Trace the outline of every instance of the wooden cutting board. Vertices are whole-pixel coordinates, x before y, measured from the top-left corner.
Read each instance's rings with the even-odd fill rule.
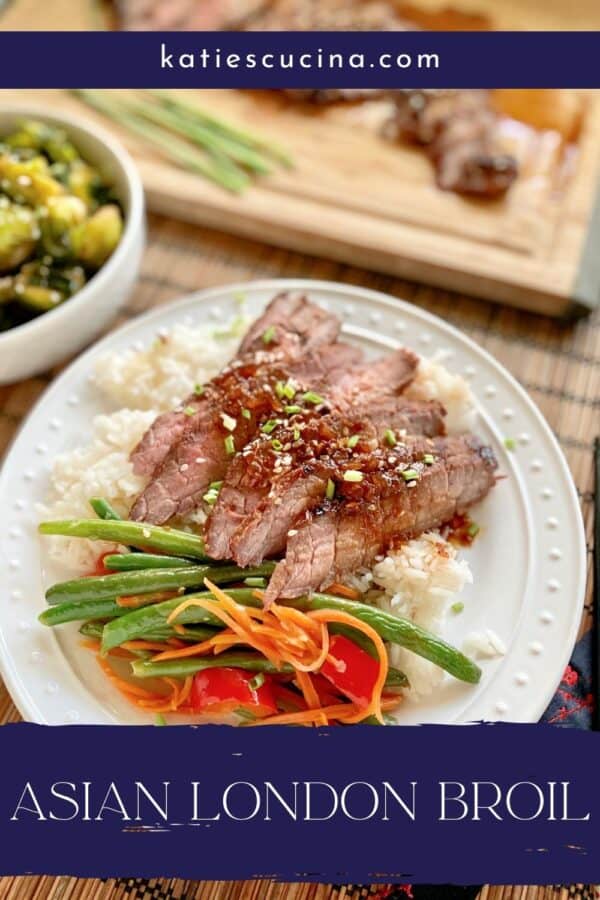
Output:
[[[150,154],[141,141],[96,115],[77,100],[59,91],[3,92],[2,102],[11,105],[32,101],[98,121],[118,134],[137,159],[146,189],[150,210],[288,248],[558,316],[587,309],[597,303],[600,283],[600,204],[596,203],[600,156],[600,93],[587,93],[581,134],[567,173],[557,133],[516,130],[523,172],[502,201],[472,201],[436,188],[430,163],[420,150],[386,143],[378,134],[381,104],[321,111],[287,101],[275,92],[197,91],[185,92],[203,108],[271,136],[288,147],[296,163],[292,171],[279,170],[257,182],[242,195],[233,195]]]
[[[3,91],[0,102],[14,104],[30,101],[68,111],[102,124],[123,140],[135,156],[145,184],[149,209],[163,214],[303,252],[557,316],[583,312],[600,302],[600,206],[598,184],[600,169],[600,92],[584,92],[582,123],[575,151],[565,151],[556,131],[537,131],[508,122],[506,138],[521,162],[521,175],[503,200],[475,202],[436,188],[431,165],[421,150],[389,143],[378,134],[387,112],[385,100],[346,108],[318,109],[284,99],[278,92],[186,91],[186,96],[204,109],[272,137],[289,149],[295,164],[292,171],[278,171],[256,183],[241,196],[235,196],[158,158],[140,141],[60,91]],[[600,8],[595,0],[579,0],[576,22],[561,0],[497,0],[493,8],[493,27],[600,28]],[[66,0],[16,0],[0,20],[0,27],[84,27],[91,27],[96,2],[82,2],[75,17],[67,13],[74,5]],[[472,14],[487,8],[480,0],[460,0],[460,8]],[[419,0],[420,8],[434,11],[448,6],[447,0]]]

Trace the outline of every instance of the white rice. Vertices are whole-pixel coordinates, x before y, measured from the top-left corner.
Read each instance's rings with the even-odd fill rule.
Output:
[[[244,329],[247,322],[240,316],[227,327],[221,330],[206,326],[195,328],[180,324],[175,325],[170,331],[161,333],[147,350],[131,349],[108,353],[98,360],[95,367],[94,380],[100,391],[118,406],[133,409],[154,409],[160,412],[174,408],[193,392],[195,385],[204,383],[212,378],[231,358],[239,342],[240,330]]]
[[[421,401],[434,400],[439,400],[447,410],[446,425],[449,434],[466,432],[473,429],[475,423],[476,413],[474,397],[468,384],[462,376],[451,373],[443,364],[444,355],[441,353],[429,359],[422,357],[415,378],[405,391],[406,396],[412,399]]]
[[[393,614],[410,619],[419,625],[439,635],[443,635],[448,609],[465,585],[474,581],[467,561],[459,558],[456,547],[434,532],[429,532],[404,544],[401,548],[387,556],[372,568],[372,586],[384,588],[384,593],[377,596],[376,602],[379,607]],[[443,671],[431,663],[400,647],[395,645],[389,648],[391,664],[405,672],[411,685],[414,697],[430,694],[440,684],[444,677]]]
[[[139,411],[125,408],[109,415],[100,415],[94,418],[91,425],[91,441],[84,446],[61,454],[54,461],[51,476],[51,488],[45,505],[39,509],[41,519],[87,518],[93,515],[88,502],[91,497],[102,497],[109,501],[120,515],[126,516],[135,498],[144,487],[144,480],[135,475],[129,459],[130,452],[156,417],[156,410]],[[48,537],[44,539],[51,558],[62,566],[74,572],[87,572],[92,569],[100,553],[109,551],[114,546],[106,543],[60,537]]]
[[[467,655],[477,659],[489,659],[505,655],[507,651],[506,646],[500,637],[491,629],[486,629],[482,631],[474,631],[469,633],[464,640],[462,650]]]
[[[47,518],[89,517],[88,499],[96,495],[106,498],[124,516],[145,482],[134,474],[128,455],[159,412],[175,407],[192,392],[196,384],[210,380],[230,359],[248,322],[238,316],[225,330],[216,333],[214,328],[178,325],[155,340],[151,347],[107,353],[97,364],[94,377],[97,388],[115,404],[119,411],[94,418],[90,442],[85,446],[62,454],[55,460],[51,478],[51,492],[41,514]],[[447,610],[463,587],[473,579],[467,562],[459,557],[456,548],[436,533],[429,533],[407,543],[375,564],[372,570],[354,575],[349,581],[368,593],[370,600],[395,615],[406,616],[430,631],[443,635]],[[474,399],[467,383],[460,376],[451,374],[439,358],[421,360],[416,377],[406,392],[412,399],[441,401],[448,411],[447,429],[452,433],[472,429],[475,415]],[[396,646],[390,649],[391,663],[407,673],[414,698],[430,693],[440,684],[445,674],[438,667]],[[51,557],[74,572],[90,571],[99,553],[110,549],[109,545],[59,538],[47,538]],[[475,655],[488,656],[505,651],[499,639],[488,633],[471,636],[471,650]],[[201,522],[205,515],[200,511],[192,521]]]

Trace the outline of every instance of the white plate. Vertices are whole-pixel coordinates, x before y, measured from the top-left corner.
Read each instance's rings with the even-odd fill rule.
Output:
[[[426,356],[444,350],[448,368],[467,377],[480,404],[478,433],[495,447],[505,478],[476,511],[482,533],[468,554],[475,582],[464,591],[465,612],[452,618],[449,639],[459,644],[468,632],[491,627],[509,647],[505,657],[483,662],[482,683],[475,688],[449,679],[429,701],[404,704],[399,721],[462,723],[476,720],[537,722],[553,694],[573,648],[581,615],[585,584],[585,540],[576,492],[561,450],[544,419],[522,388],[497,362],[473,342],[436,317],[406,303],[361,288],[300,279],[256,282],[204,291],[144,316],[104,339],[72,365],[54,382],[25,422],[4,464],[0,478],[0,560],[1,564],[0,655],[5,682],[25,719],[51,724],[75,722],[100,724],[149,721],[116,693],[99,672],[91,654],[78,646],[74,628],[46,629],[35,619],[44,607],[43,591],[48,579],[36,534],[35,506],[46,494],[51,463],[57,453],[86,442],[91,416],[106,409],[88,378],[97,354],[153,340],[158,330],[184,320],[191,323],[222,320],[233,316],[240,291],[244,292],[250,314],[256,315],[278,289],[301,289],[343,318],[344,333],[374,355],[403,343]],[[505,436],[516,438],[516,452],[508,452],[502,441]]]

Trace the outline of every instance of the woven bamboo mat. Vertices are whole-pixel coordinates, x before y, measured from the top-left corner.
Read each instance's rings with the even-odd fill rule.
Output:
[[[567,324],[345,266],[276,249],[154,217],[151,222],[149,245],[141,278],[122,315],[122,321],[193,290],[232,282],[267,277],[306,277],[335,280],[377,289],[414,302],[463,330],[504,364],[531,394],[553,428],[565,452],[576,483],[585,519],[588,544],[588,573],[591,569],[593,493],[592,447],[594,435],[600,431],[600,308],[589,318]],[[60,900],[247,900],[356,900],[378,897],[378,890],[353,886],[285,885],[262,882],[232,883],[193,883],[177,880],[125,880],[104,882],[63,877],[0,878],[0,900]],[[0,389],[0,458],[25,416],[57,372]],[[485,887],[479,900],[590,900],[600,898],[600,890],[586,885],[564,887]],[[0,725],[20,719],[0,680]],[[582,630],[590,626],[591,598],[591,575]]]

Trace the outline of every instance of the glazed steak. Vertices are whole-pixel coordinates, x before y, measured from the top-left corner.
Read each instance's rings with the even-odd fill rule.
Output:
[[[405,434],[439,435],[444,432],[444,410],[439,403],[420,404],[397,396],[388,398],[379,405],[367,397],[349,413],[295,415],[275,428],[272,433],[258,435],[232,463],[228,470],[216,504],[209,519],[207,531],[207,548],[211,556],[221,559],[232,558],[242,567],[280,552],[285,546],[287,532],[299,515],[317,505],[325,495],[329,466],[351,461],[355,455],[375,450],[381,442],[388,446]]]
[[[501,149],[498,142],[498,116],[491,105],[488,92],[482,90],[427,92],[414,90],[397,92],[395,117],[387,128],[388,135],[417,143],[425,147],[435,166],[438,184],[442,189],[491,198],[504,194],[518,175],[516,160]]]
[[[270,302],[265,311],[251,326],[240,346],[235,357],[267,366],[296,360],[307,350],[315,349],[321,344],[328,344],[336,340],[340,330],[339,320],[308,300],[305,295],[297,293],[281,293]],[[173,447],[186,435],[202,425],[206,416],[210,415],[211,402],[214,398],[214,381],[196,391],[179,407],[158,417],[132,452],[131,459],[135,474],[140,475],[152,475],[164,461]],[[218,385],[216,392],[220,397]]]
[[[319,355],[308,353],[294,363],[286,367],[274,362],[237,361],[207,386],[198,404],[184,409],[182,414],[188,418],[182,431],[131,510],[130,517],[135,520],[162,524],[177,515],[182,516],[188,514],[201,504],[203,496],[211,483],[221,479],[234,456],[255,434],[261,422],[274,416],[283,415],[287,399],[277,395],[277,387],[293,380],[299,389],[307,390],[316,383],[320,390],[346,370],[347,366],[357,362],[360,351],[344,343],[323,348]]]
[[[367,454],[353,462],[354,469],[338,470],[334,476],[335,496],[324,501],[305,519],[296,523],[288,538],[285,558],[277,565],[265,595],[265,602],[270,603],[281,597],[293,598],[313,590],[318,590],[354,571],[371,564],[376,556],[387,551],[395,544],[442,525],[483,498],[494,484],[497,465],[493,451],[471,435],[436,439],[417,439],[393,450]]]

